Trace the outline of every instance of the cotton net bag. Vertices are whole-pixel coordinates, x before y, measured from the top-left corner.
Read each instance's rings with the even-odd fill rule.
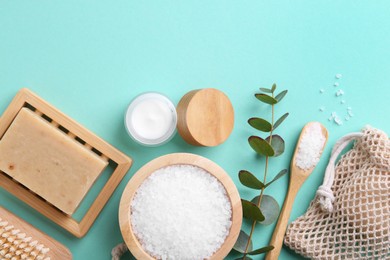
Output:
[[[313,259],[390,259],[390,148],[390,143],[387,135],[379,130],[368,126],[360,133],[351,133],[340,139],[335,145],[325,173],[324,182],[319,188],[306,213],[288,226],[284,242],[287,246],[303,256]],[[340,153],[350,142],[355,140],[354,147],[341,158],[335,167],[335,163]]]

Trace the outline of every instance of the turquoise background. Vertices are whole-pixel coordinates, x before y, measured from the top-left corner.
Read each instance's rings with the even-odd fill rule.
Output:
[[[0,113],[4,111],[20,87],[27,87],[134,159],[134,164],[111,198],[88,234],[82,239],[75,238],[5,192],[0,190],[0,204],[68,246],[75,259],[110,259],[110,250],[122,240],[118,223],[118,206],[123,189],[131,177],[142,165],[159,156],[175,152],[187,152],[199,154],[213,160],[224,168],[235,182],[243,198],[251,199],[257,194],[238,183],[237,172],[243,168],[262,176],[264,163],[256,157],[246,141],[249,135],[256,133],[246,122],[249,117],[257,116],[269,117],[270,109],[256,100],[253,95],[259,87],[270,87],[274,82],[278,84],[278,90],[288,89],[289,93],[276,108],[277,117],[288,111],[290,115],[277,131],[286,140],[286,152],[281,156],[271,160],[269,180],[282,168],[288,167],[301,128],[309,121],[320,121],[329,129],[329,141],[320,163],[299,192],[289,220],[293,220],[304,213],[322,180],[329,153],[336,140],[349,132],[358,131],[368,123],[389,133],[390,33],[390,1],[198,1],[47,1],[0,0]],[[235,109],[235,126],[230,138],[223,144],[214,148],[194,147],[185,143],[178,134],[170,143],[160,147],[148,148],[136,144],[127,136],[123,123],[124,112],[130,100],[143,91],[159,91],[169,96],[175,104],[190,90],[209,87],[219,88],[229,96]],[[288,176],[268,188],[266,194],[272,194],[281,205],[287,192]],[[254,240],[256,247],[268,244],[274,226],[258,226]],[[347,106],[352,106],[355,116],[340,126],[326,120],[333,110],[345,116]],[[280,259],[299,259],[300,256],[283,247]],[[333,87],[336,72],[342,74],[339,87]],[[335,91],[339,88],[345,90],[344,97],[335,97]],[[318,110],[322,104],[326,109],[323,113]],[[232,253],[227,259],[233,259],[238,256]],[[318,93],[321,88],[326,91],[322,94]],[[339,104],[342,98],[347,104]]]

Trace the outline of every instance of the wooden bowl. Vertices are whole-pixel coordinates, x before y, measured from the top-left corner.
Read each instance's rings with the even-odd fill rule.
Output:
[[[130,208],[131,202],[138,188],[146,178],[148,178],[152,173],[161,168],[173,165],[191,165],[199,167],[205,170],[218,179],[223,185],[230,200],[232,208],[232,224],[229,233],[221,247],[209,258],[211,259],[220,260],[227,256],[237,239],[240,231],[242,220],[242,208],[239,194],[233,182],[223,169],[209,159],[194,154],[182,153],[173,153],[158,158],[151,161],[142,167],[132,178],[127,185],[124,191],[120,202],[119,213],[119,219],[120,229],[124,240],[127,246],[136,259],[149,260],[155,259],[144,250],[134,234],[132,228],[130,214]]]

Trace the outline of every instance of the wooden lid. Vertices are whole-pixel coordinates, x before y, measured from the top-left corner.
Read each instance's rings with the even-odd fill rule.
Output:
[[[184,95],[177,106],[178,122],[177,128],[179,133],[185,141],[192,145],[203,146],[216,146],[224,142],[229,137],[234,125],[234,112],[233,107],[228,97],[222,92],[216,89],[209,88],[207,89],[203,89],[191,91]]]

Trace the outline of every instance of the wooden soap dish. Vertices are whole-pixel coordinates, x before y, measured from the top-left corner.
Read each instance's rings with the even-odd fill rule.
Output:
[[[106,142],[54,107],[39,97],[28,89],[21,89],[10,104],[0,119],[0,141],[22,108],[27,108],[34,112],[54,126],[60,131],[65,133],[89,150],[96,154],[111,165],[113,169],[111,175],[100,192],[97,196],[92,204],[80,221],[75,220],[73,217],[64,213],[2,171],[0,171],[0,186],[51,220],[77,237],[83,237],[88,231],[98,216],[120,182],[131,166],[132,160],[128,157]]]
[[[173,165],[191,165],[199,167],[205,170],[218,179],[223,185],[230,200],[232,208],[232,225],[229,233],[220,249],[215,252],[210,258],[212,260],[217,260],[222,259],[228,255],[236,241],[240,232],[242,220],[242,209],[240,197],[236,187],[225,171],[219,166],[210,160],[198,155],[186,153],[173,153],[155,159],[146,164],[139,170],[134,175],[127,185],[122,196],[119,209],[119,222],[122,235],[125,242],[130,251],[137,259],[148,260],[154,259],[144,250],[132,230],[130,214],[130,208],[131,202],[138,188],[146,178],[148,178],[152,173],[161,168]]]

